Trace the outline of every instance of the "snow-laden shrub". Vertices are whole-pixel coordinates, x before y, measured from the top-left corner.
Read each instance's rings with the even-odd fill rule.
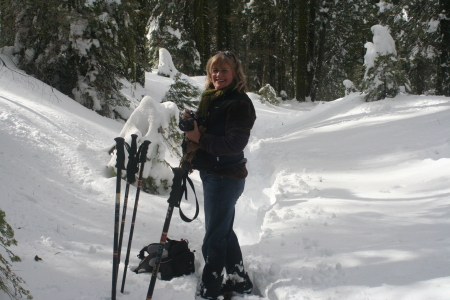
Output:
[[[345,88],[345,95],[348,95],[353,92],[356,92],[356,88],[353,82],[347,79],[343,81],[343,84]]]
[[[276,96],[276,93],[272,86],[270,84],[266,84],[265,86],[258,91],[258,93],[261,97],[261,103],[265,103],[266,101],[271,104],[278,106],[279,105],[279,101]]]
[[[164,96],[162,102],[170,101],[176,104],[180,111],[184,111],[184,108],[197,108],[199,100],[195,100],[200,96],[200,92],[199,88],[195,86],[189,81],[187,76],[181,73],[177,73],[174,78],[174,82]]]
[[[179,73],[175,66],[174,65],[171,54],[166,49],[162,48],[160,49],[159,50],[159,56],[158,71],[157,75],[168,77],[172,77]]]
[[[138,135],[137,141],[139,146],[144,140],[148,140],[152,143],[148,147],[147,160],[144,166],[142,186],[143,191],[154,194],[165,194],[171,185],[173,174],[169,165],[165,160],[167,154],[176,157],[180,157],[179,148],[182,138],[182,134],[178,129],[179,111],[176,105],[172,102],[159,103],[149,96],[145,96],[141,101],[139,105],[130,116],[119,135],[124,138],[127,143],[131,145],[131,135],[134,134]],[[115,167],[116,161],[116,155],[114,151],[107,167]]]
[[[27,299],[33,299],[29,291],[24,289],[21,285],[25,283],[22,278],[17,276],[11,269],[11,263],[0,253],[0,289],[8,295],[12,299],[23,299],[22,296],[27,296]],[[7,248],[13,245],[17,245],[17,242],[14,238],[14,232],[12,228],[5,219],[5,212],[0,209],[0,247],[4,249],[1,252],[7,254],[11,262],[19,262],[22,260],[11,251]]]
[[[381,25],[376,25],[371,28],[374,35],[373,39],[373,43],[369,42],[365,44],[366,51],[365,60],[366,71],[362,85],[363,91],[366,93],[365,100],[369,102],[383,99],[387,97],[393,98],[400,93],[400,86],[404,86],[407,81],[406,77],[401,68],[399,60],[397,58],[397,53],[395,47],[395,43],[389,32],[388,28]]]

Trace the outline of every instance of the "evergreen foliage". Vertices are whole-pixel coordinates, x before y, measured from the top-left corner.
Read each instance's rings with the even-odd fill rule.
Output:
[[[288,98],[287,93],[283,90],[281,90],[280,95],[281,99],[283,100],[287,100]]]
[[[438,65],[440,37],[439,28],[439,8],[438,1],[420,0],[403,0],[401,1],[380,1],[379,6],[378,17],[381,25],[388,25],[391,29],[392,35],[396,42],[398,51],[398,56],[402,61],[402,69],[408,76],[412,93],[417,94],[434,94],[436,90],[437,79],[439,64]]]
[[[271,104],[278,106],[279,105],[279,101],[276,96],[276,93],[272,86],[269,84],[266,85],[258,91],[258,93],[261,97],[261,103],[265,103],[266,101]]]
[[[0,4],[0,46],[10,46],[17,64],[23,69],[87,106],[105,115],[112,116],[116,105],[128,105],[120,92],[120,78],[144,84],[144,72],[158,64],[159,49],[165,48],[172,54],[175,68],[187,75],[204,75],[204,68],[209,56],[220,50],[232,50],[241,60],[250,90],[258,91],[268,83],[279,93],[283,90],[290,99],[328,101],[345,95],[344,79],[351,80],[358,89],[367,84],[364,67],[364,44],[373,37],[369,29],[376,24],[389,27],[397,46],[397,62],[390,72],[401,72],[400,77],[406,76],[410,93],[450,95],[450,57],[449,0],[354,0],[342,1],[254,0],[250,1],[234,0],[218,1],[196,0],[132,0],[122,1],[100,0],[3,0]]]
[[[78,79],[75,86],[72,90],[75,100],[103,115],[112,116],[112,107],[126,104],[124,96],[120,92],[121,86],[118,75],[125,75],[126,62],[121,59],[122,49],[117,46],[119,42],[117,21],[113,14],[106,13],[109,10],[113,12],[119,9],[115,3],[108,3],[105,1],[97,1],[89,11],[92,18],[86,19],[71,25],[71,31],[76,34],[72,37],[76,42],[70,46],[75,47],[76,44],[75,52],[77,57],[81,58],[82,64],[75,64],[75,68]]]
[[[0,246],[3,250],[3,252],[7,254],[10,261],[6,258],[0,252],[0,286],[1,290],[7,294],[11,299],[22,299],[22,296],[26,296],[28,300],[29,299],[33,299],[29,291],[21,286],[26,283],[22,278],[16,275],[11,269],[11,262],[19,262],[22,260],[18,256],[13,253],[8,247],[13,245],[17,245],[17,241],[14,238],[14,232],[12,228],[5,219],[5,212],[0,209]]]
[[[345,95],[349,95],[350,93],[355,92],[357,91],[355,86],[353,82],[347,79],[343,81],[343,84],[345,88]]]
[[[187,79],[183,78],[181,73],[177,73],[174,78],[174,82],[166,93],[161,102],[171,101],[175,103],[180,111],[184,113],[184,108],[197,108],[199,101],[197,100],[192,100],[199,97],[200,93],[199,89],[191,84]]]
[[[150,25],[149,31],[150,49],[150,62],[153,66],[157,66],[159,61],[159,48],[166,48],[173,56],[175,65],[179,71],[186,74],[195,75],[202,73],[200,55],[196,47],[194,40],[194,35],[195,29],[191,27],[193,22],[192,17],[193,4],[192,1],[173,0],[163,1],[152,0],[150,5],[152,8],[149,21]]]
[[[441,40],[440,41],[439,46],[440,53],[438,67],[439,67],[437,79],[437,93],[441,95],[450,96],[450,30],[450,1],[440,0],[439,3],[439,12],[440,24],[439,31]]]
[[[127,101],[120,91],[121,87],[120,79],[125,78],[133,82],[144,83],[144,70],[148,68],[144,38],[137,35],[142,34],[142,19],[136,11],[139,6],[137,1],[118,2],[105,0],[99,0],[88,2],[84,0],[74,1],[50,0],[4,0],[1,4],[2,15],[8,15],[7,21],[14,21],[4,27],[6,20],[2,18],[1,46],[13,46],[13,59],[21,69],[52,86],[87,107],[92,109],[105,116],[114,117],[113,110],[115,106],[128,106]]]
[[[247,57],[244,61],[246,71],[250,72],[249,81],[249,85],[251,89],[257,91],[270,82],[269,78],[270,74],[276,73],[276,59],[274,56],[278,47],[282,44],[281,40],[282,36],[278,36],[279,30],[273,20],[278,19],[276,5],[272,0],[257,0],[252,2],[247,8],[248,19],[249,25],[246,37],[249,43],[248,48],[249,52]],[[271,44],[269,48],[267,44]]]
[[[367,101],[374,101],[384,99],[387,97],[393,98],[400,93],[400,86],[404,86],[407,82],[406,77],[397,58],[395,43],[386,27],[380,25],[376,25],[371,28],[374,34],[373,43],[370,42],[366,43],[367,52],[365,58],[366,71],[362,85],[363,90],[366,94],[365,99]]]
[[[404,73],[399,68],[398,61],[392,53],[387,55],[382,55],[378,56],[373,67],[368,69],[364,80],[362,86],[366,94],[365,99],[367,102],[380,100],[387,98],[392,98],[400,93],[400,87],[405,85]]]
[[[325,1],[318,4],[317,11],[313,28],[315,33],[311,35],[313,37],[310,49],[312,66],[309,71],[310,93],[311,100],[329,101],[341,97],[346,93],[342,82],[347,79],[358,84],[362,80],[364,73],[363,62],[364,64],[364,44],[369,39],[370,27],[375,24],[370,19],[374,6],[366,1],[352,0],[347,1]]]
[[[152,194],[166,194],[172,184],[169,181],[170,176],[161,176],[161,169],[170,170],[170,166],[164,159],[164,155],[165,151],[169,151],[172,156],[179,158],[182,156],[179,145],[180,146],[185,135],[178,130],[178,118],[171,116],[170,120],[167,124],[158,126],[158,133],[162,139],[157,140],[158,144],[154,145],[152,154],[148,156],[147,161],[151,168],[149,175],[142,179],[142,188],[144,192]]]
[[[136,82],[144,86],[145,84],[145,72],[152,70],[149,61],[149,43],[147,37],[148,23],[148,19],[151,9],[148,1],[137,0],[131,1],[123,1],[118,12],[119,16],[118,17],[119,27],[127,30],[120,30],[119,33],[120,46],[124,46],[124,55],[121,56],[126,60],[126,69],[125,78],[132,82]]]

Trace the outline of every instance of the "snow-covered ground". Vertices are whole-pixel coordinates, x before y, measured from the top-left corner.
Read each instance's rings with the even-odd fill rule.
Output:
[[[450,98],[434,96],[403,96],[367,104],[358,93],[328,103],[301,103],[286,101],[278,107],[260,103],[258,96],[251,94],[258,116],[246,153],[249,171],[246,189],[237,206],[235,227],[241,242],[247,269],[266,299],[274,300],[303,299],[376,300],[420,299],[447,300],[450,291]],[[27,282],[25,286],[37,300],[110,300],[115,198],[115,179],[105,168],[110,159],[108,152],[124,124],[100,116],[38,81],[3,66],[0,71],[0,204],[14,230],[19,246],[10,248],[24,261],[13,264],[13,270]],[[175,211],[168,237],[189,239],[191,249],[196,250],[197,273],[167,282],[157,280],[153,299],[193,300],[203,261],[200,250],[203,233],[203,215],[191,223],[184,223]],[[131,268],[138,264],[137,252],[146,244],[159,241],[167,207],[167,195],[157,196],[141,193],[130,264]],[[128,272],[125,293],[116,295],[119,300],[145,299],[151,275]],[[133,92],[160,99],[171,84],[170,79],[147,73],[148,88]],[[124,240],[128,240],[128,231],[136,189],[132,186]],[[202,205],[202,191],[198,173],[192,175]],[[188,214],[194,209],[191,202],[183,204]],[[121,282],[123,260],[118,278]],[[7,300],[7,295],[0,295],[0,300]],[[43,259],[36,263],[36,254]],[[255,295],[245,299],[259,299]]]

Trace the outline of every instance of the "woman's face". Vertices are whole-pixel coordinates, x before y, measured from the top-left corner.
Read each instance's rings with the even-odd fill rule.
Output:
[[[220,65],[220,66],[216,64],[212,66],[211,75],[211,81],[216,89],[222,89],[228,86],[232,83],[234,79],[233,72],[231,68],[228,63],[224,63]]]

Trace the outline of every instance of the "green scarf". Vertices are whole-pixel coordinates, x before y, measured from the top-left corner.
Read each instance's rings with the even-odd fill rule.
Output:
[[[235,87],[234,81],[233,83],[229,85],[229,86],[222,89],[216,90],[218,89],[208,89],[203,92],[201,96],[201,100],[198,107],[198,112],[203,116],[201,117],[206,118],[208,114],[209,108],[210,105],[212,101],[217,99],[222,98],[228,93],[232,91]]]

